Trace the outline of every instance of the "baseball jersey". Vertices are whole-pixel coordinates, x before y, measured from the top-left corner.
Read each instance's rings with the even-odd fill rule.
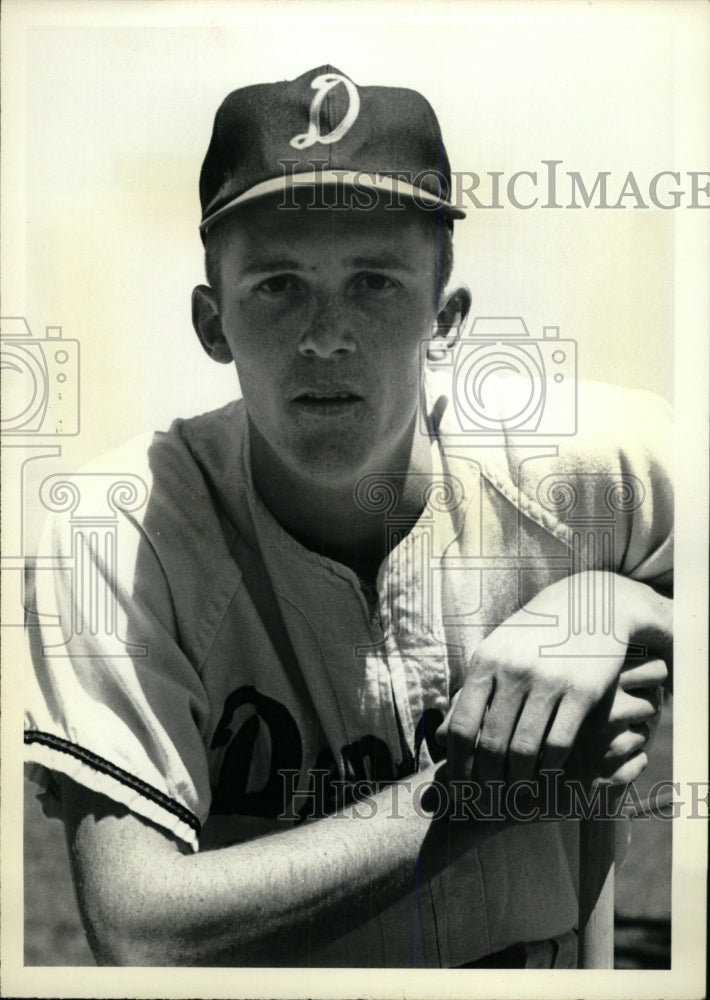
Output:
[[[434,737],[480,640],[550,583],[588,568],[605,568],[663,587],[671,580],[672,525],[667,408],[656,397],[600,385],[581,385],[579,430],[572,438],[474,439],[462,431],[445,389],[432,379],[427,397],[433,473],[421,481],[423,513],[411,531],[396,519],[396,483],[366,476],[357,486],[360,507],[386,517],[391,545],[372,589],[349,568],[302,546],[281,527],[262,502],[251,480],[247,418],[242,401],[173,425],[168,432],[134,441],[73,476],[55,477],[46,490],[55,507],[41,546],[50,567],[35,572],[36,603],[45,625],[29,630],[34,657],[27,679],[26,742],[30,775],[42,785],[45,809],[52,810],[53,772],[61,772],[163,828],[196,850],[209,850],[285,829],[337,806],[338,781],[396,780],[444,756]],[[362,925],[352,926],[344,908],[338,939],[303,956],[306,965],[452,967],[517,943],[555,937],[576,924],[576,895],[559,822],[508,826]],[[575,625],[576,595],[556,620],[538,621],[542,643],[559,656]]]

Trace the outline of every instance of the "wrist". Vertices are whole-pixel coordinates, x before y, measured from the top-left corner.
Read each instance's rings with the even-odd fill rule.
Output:
[[[621,614],[626,635],[630,640],[645,645],[649,653],[659,657],[669,664],[672,658],[673,602],[671,598],[660,593],[648,584],[628,577],[617,575],[615,582],[615,622]]]

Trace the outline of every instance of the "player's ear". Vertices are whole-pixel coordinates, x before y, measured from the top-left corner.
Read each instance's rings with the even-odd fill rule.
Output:
[[[445,295],[437,313],[436,328],[433,339],[440,340],[440,351],[445,352],[451,349],[458,341],[463,325],[471,307],[472,297],[469,288],[464,285],[459,285]]]
[[[206,285],[199,285],[193,289],[192,298],[192,318],[193,326],[202,345],[207,354],[214,360],[222,364],[230,363],[233,359],[231,351],[222,330],[221,318],[218,303],[214,290]]]

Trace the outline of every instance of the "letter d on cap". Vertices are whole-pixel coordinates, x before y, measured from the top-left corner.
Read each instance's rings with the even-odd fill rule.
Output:
[[[360,103],[359,95],[356,87],[349,79],[339,74],[322,74],[313,79],[311,87],[317,91],[310,106],[308,131],[291,138],[290,145],[298,149],[304,149],[316,143],[331,144],[341,140],[356,120],[359,113]],[[320,133],[319,120],[322,103],[329,92],[341,82],[347,90],[349,101],[348,110],[339,124],[330,132],[324,135]]]

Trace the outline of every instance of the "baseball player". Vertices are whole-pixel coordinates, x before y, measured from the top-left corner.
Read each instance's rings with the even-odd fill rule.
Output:
[[[460,334],[472,303],[468,289],[451,283],[453,225],[466,213],[450,199],[451,174],[437,119],[425,98],[412,90],[358,85],[336,68],[324,65],[292,81],[245,87],[230,94],[218,111],[199,182],[208,282],[193,290],[193,321],[202,346],[217,363],[235,364],[243,398],[120,449],[84,470],[85,496],[107,490],[105,474],[129,471],[147,487],[143,506],[113,503],[120,519],[113,548],[90,546],[86,572],[36,573],[36,602],[45,622],[62,622],[62,642],[50,626],[34,638],[25,735],[31,774],[65,822],[81,914],[98,963],[133,965],[269,965],[444,967],[570,967],[575,964],[577,903],[567,850],[570,824],[557,815],[525,823],[507,797],[500,815],[471,808],[473,791],[508,788],[580,762],[581,770],[623,785],[642,771],[656,688],[668,678],[670,656],[671,506],[666,408],[653,397],[604,386],[579,386],[576,434],[563,439],[569,397],[551,376],[538,405],[547,437],[521,427],[521,379],[485,379],[485,428],[461,408],[456,371],[479,362]],[[77,552],[68,517],[58,514],[47,527],[46,543],[57,556]],[[111,629],[92,627],[89,579],[111,596]]]

